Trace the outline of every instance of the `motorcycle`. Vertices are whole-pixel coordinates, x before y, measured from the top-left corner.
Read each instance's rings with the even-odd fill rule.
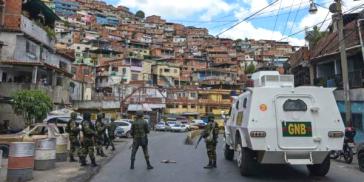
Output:
[[[354,138],[356,134],[356,130],[352,127],[347,127],[345,130],[345,137],[344,142],[343,149],[338,151],[331,151],[330,154],[330,158],[333,159],[344,158],[344,160],[347,164],[351,164],[353,160],[354,152],[353,153],[353,148],[355,148]]]

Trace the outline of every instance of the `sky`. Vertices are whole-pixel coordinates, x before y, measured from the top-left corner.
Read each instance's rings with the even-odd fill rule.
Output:
[[[209,28],[209,33],[215,36],[254,13],[267,6],[275,0],[104,0],[109,4],[116,5],[122,5],[130,8],[131,12],[135,12],[141,10],[145,12],[146,16],[154,15],[158,15],[170,22],[179,23],[190,26],[205,28]],[[304,40],[304,30],[309,28],[317,24],[324,31],[331,22],[331,14],[328,9],[333,0],[312,0],[318,4],[318,10],[316,14],[311,14],[308,12],[310,0],[279,0],[268,8],[259,13],[255,16],[239,24],[230,30],[218,36],[220,37],[236,39],[270,39],[284,41],[288,41],[293,45],[302,46],[306,44]],[[343,0],[343,5],[344,12],[348,12],[353,8],[364,4],[364,0]],[[294,33],[302,31],[302,33]],[[324,23],[319,23],[325,21]]]

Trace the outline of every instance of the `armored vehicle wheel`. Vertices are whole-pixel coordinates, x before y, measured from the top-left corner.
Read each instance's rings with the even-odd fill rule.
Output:
[[[228,160],[232,161],[234,158],[234,150],[231,150],[229,145],[225,144],[224,155],[226,160]]]
[[[309,171],[312,176],[324,176],[329,172],[330,166],[330,159],[328,156],[321,164],[307,165],[307,167]]]
[[[358,154],[358,159],[359,167],[362,172],[364,172],[364,152],[362,152]]]
[[[238,144],[235,152],[237,153],[237,162],[240,172],[242,176],[251,176],[255,168],[254,154],[250,149],[241,147],[241,144]]]

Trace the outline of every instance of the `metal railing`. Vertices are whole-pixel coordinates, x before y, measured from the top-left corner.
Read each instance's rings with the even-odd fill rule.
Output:
[[[338,75],[333,75],[314,79],[314,84],[315,86],[332,87],[336,87],[340,89],[344,88],[343,87],[342,75],[340,74],[336,74]],[[356,70],[352,72],[349,72],[349,84],[350,88],[363,88],[364,86],[364,70]]]

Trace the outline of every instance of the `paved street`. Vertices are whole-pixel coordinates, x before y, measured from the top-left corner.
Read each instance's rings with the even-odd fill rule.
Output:
[[[236,166],[233,162],[227,161],[223,158],[222,142],[219,143],[218,150],[218,168],[213,170],[206,170],[202,168],[206,164],[207,158],[205,152],[204,143],[201,143],[197,151],[191,145],[184,145],[185,134],[177,133],[153,133],[150,139],[150,149],[151,161],[155,168],[154,170],[148,171],[141,150],[138,151],[135,170],[129,170],[129,163],[130,151],[123,151],[119,154],[108,164],[103,167],[100,172],[93,178],[93,182],[163,182],[171,181],[176,182],[194,181],[205,182],[214,182],[227,181],[231,182],[252,181],[339,181],[362,181],[364,174],[359,171],[355,165],[348,165],[338,162],[333,162],[332,167],[327,177],[322,178],[310,177],[305,166],[294,167],[273,165],[269,166],[264,166],[257,170],[257,176],[247,178],[240,175]],[[176,160],[177,164],[164,164],[159,162],[165,159]]]

